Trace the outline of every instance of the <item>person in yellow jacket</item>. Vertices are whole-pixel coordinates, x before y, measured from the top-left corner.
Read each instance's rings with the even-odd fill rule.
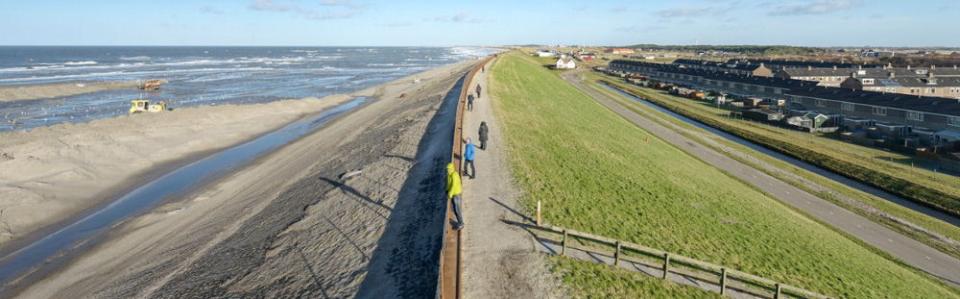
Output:
[[[462,228],[464,225],[461,208],[461,199],[462,187],[460,175],[456,170],[454,163],[449,163],[447,166],[447,185],[446,187],[448,199],[452,201],[455,215],[457,219],[457,222],[454,228],[458,230]]]

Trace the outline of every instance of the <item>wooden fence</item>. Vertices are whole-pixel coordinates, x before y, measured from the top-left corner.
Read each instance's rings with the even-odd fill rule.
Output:
[[[619,266],[621,261],[626,261],[637,264],[658,268],[662,273],[661,278],[666,279],[669,273],[674,273],[695,278],[704,281],[717,284],[721,294],[725,294],[731,283],[739,283],[737,288],[758,296],[767,295],[774,299],[787,298],[831,298],[824,295],[764,278],[758,276],[676,254],[640,245],[568,229],[542,224],[536,224],[528,227],[555,234],[560,236],[560,248],[559,255],[564,256],[568,248],[588,252],[598,252],[597,248],[590,248],[572,245],[571,239],[584,240],[613,248],[612,254],[615,266]],[[646,258],[648,262],[624,255],[634,253]],[[709,277],[704,277],[701,273],[707,273]],[[650,260],[659,261],[654,265]],[[744,288],[753,288],[748,290]]]

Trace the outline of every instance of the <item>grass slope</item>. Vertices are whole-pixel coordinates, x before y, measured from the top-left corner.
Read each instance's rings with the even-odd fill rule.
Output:
[[[530,58],[513,53],[503,56],[492,69],[491,91],[498,97],[497,111],[503,120],[514,174],[527,195],[521,200],[529,208],[537,198],[544,201],[544,219],[554,224],[647,245],[731,267],[834,296],[866,298],[949,298],[958,296],[943,285],[884,258],[831,230],[806,218],[738,181],[652,136],[599,105]],[[579,279],[575,287],[593,293],[626,292],[627,286],[602,279]],[[559,271],[584,271],[578,263],[558,263]],[[658,288],[656,284],[639,283],[641,288]]]
[[[857,205],[848,203],[832,195],[812,190],[793,178],[772,172],[767,173],[855,212],[903,233],[953,256],[960,258],[960,248],[922,232],[917,231],[913,226],[878,215],[878,213],[884,213],[908,221],[912,224],[954,240],[960,240],[960,228],[943,221],[912,210],[878,197],[843,185],[806,170],[767,156],[739,144],[716,136],[713,140],[735,148],[756,158],[793,173],[805,179],[826,187],[855,200],[859,201],[879,210],[880,212],[868,211]],[[617,94],[601,88],[595,80],[603,80],[635,94],[639,94],[662,105],[673,104],[669,109],[695,119],[700,119],[719,112],[714,108],[706,107],[702,102],[670,95],[660,91],[619,82],[617,78],[590,73],[586,75],[598,90],[619,97]],[[642,113],[660,113],[632,100],[625,100],[620,103]],[[744,121],[722,117],[718,115],[716,120],[740,127],[762,125],[757,123],[737,124]],[[703,130],[677,120],[666,118],[674,123],[695,131]],[[728,155],[745,163],[753,164],[734,155]],[[853,144],[844,144],[849,147],[861,147]]]
[[[559,257],[552,257],[554,270],[559,273],[565,284],[569,286],[573,293],[571,297],[576,298],[724,298],[717,293],[707,291],[693,287],[674,283],[639,273],[618,269],[605,265]],[[604,285],[609,287],[598,288],[593,285]]]
[[[674,97],[657,90],[632,86],[625,87],[638,95],[656,102],[670,109],[731,133],[753,141],[821,167],[876,186],[887,191],[918,202],[932,206],[955,215],[960,215],[960,181],[956,177],[911,166],[913,162],[920,163],[916,158],[905,155],[818,136],[814,134],[785,129],[749,121],[732,119],[725,117],[728,111],[715,109],[710,103]],[[612,84],[620,84],[619,79],[609,80]]]

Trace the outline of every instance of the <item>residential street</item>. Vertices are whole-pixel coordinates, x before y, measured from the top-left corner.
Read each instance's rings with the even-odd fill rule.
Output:
[[[561,75],[564,79],[595,99],[599,103],[620,115],[631,122],[693,156],[726,172],[737,179],[749,183],[763,192],[785,204],[803,212],[812,218],[854,237],[894,257],[907,264],[933,275],[954,286],[960,286],[960,261],[937,250],[811,194],[705,146],[624,107],[618,103],[614,99],[587,86],[580,79],[576,72],[568,72]]]

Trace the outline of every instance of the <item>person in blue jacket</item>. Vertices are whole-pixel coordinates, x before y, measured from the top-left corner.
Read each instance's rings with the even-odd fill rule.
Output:
[[[475,146],[470,138],[468,138],[464,153],[464,163],[462,172],[466,175],[468,174],[467,170],[467,166],[469,166],[470,170],[469,174],[471,179],[475,179],[476,173],[474,162],[475,154]]]

